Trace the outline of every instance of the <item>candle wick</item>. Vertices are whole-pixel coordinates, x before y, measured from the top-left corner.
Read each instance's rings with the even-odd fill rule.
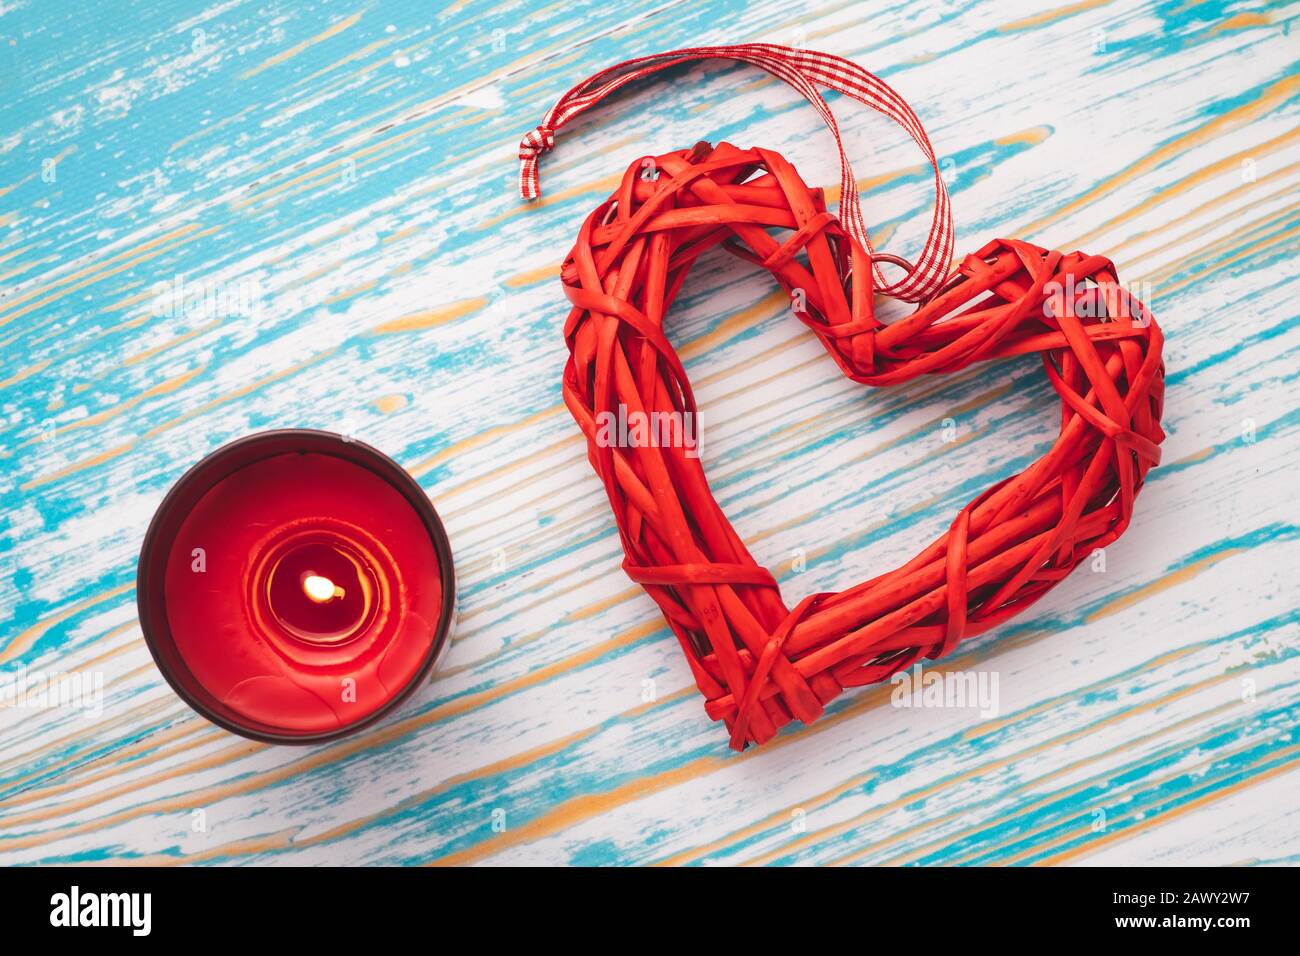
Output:
[[[305,594],[311,601],[320,604],[327,603],[335,599],[345,597],[344,589],[334,584],[332,580],[324,576],[318,575],[313,571],[307,571],[302,578],[302,587]]]

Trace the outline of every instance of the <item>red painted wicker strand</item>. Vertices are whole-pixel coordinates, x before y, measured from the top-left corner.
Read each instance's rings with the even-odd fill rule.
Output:
[[[827,211],[821,189],[809,189],[779,153],[760,149],[740,150],[727,144],[656,156],[657,180],[643,179],[643,160],[630,165],[617,192],[587,217],[561,274],[572,307],[564,331],[571,354],[562,382],[565,402],[589,440],[589,458],[605,485],[625,550],[625,570],[658,603],[688,660],[711,717],[727,722],[733,748],[767,740],[793,718],[811,723],[843,688],[881,681],[922,657],[936,658],[1028,607],[1092,552],[1113,542],[1125,529],[1146,474],[1159,460],[1163,387],[1162,336],[1147,310],[1120,287],[1109,259],[1044,250],[1021,240],[997,240],[964,259],[937,296],[906,318],[885,326],[873,314],[873,273],[866,253]],[[789,610],[771,573],[755,562],[710,493],[701,462],[684,447],[614,447],[598,438],[601,411],[697,413],[683,364],[662,332],[664,316],[697,256],[723,241],[737,256],[765,267],[807,310],[799,314],[847,376],[868,385],[889,385],[927,374],[949,374],[983,361],[1037,352],[1062,404],[1060,434],[1049,452],[1022,473],[996,485],[963,507],[946,533],[899,569],[835,594],[814,594]]]

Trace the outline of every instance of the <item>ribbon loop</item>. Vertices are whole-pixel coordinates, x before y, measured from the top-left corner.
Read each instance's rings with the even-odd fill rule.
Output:
[[[834,137],[841,164],[840,222],[845,230],[872,258],[879,292],[909,302],[925,301],[943,285],[953,253],[954,236],[949,199],[935,152],[917,116],[898,93],[873,74],[837,55],[764,43],[724,46],[692,47],[631,59],[600,71],[574,86],[548,111],[542,124],[525,135],[520,145],[520,195],[526,200],[540,197],[538,156],[554,147],[554,132],[628,83],[682,63],[713,58],[729,59],[757,66],[796,89],[818,112]],[[889,284],[874,262],[875,254],[862,216],[856,180],[844,150],[837,122],[817,87],[834,90],[889,117],[905,129],[924,154],[933,170],[936,198],[929,235],[914,268],[898,282]]]

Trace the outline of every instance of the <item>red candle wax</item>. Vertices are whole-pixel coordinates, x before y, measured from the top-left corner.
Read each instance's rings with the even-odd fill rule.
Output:
[[[148,531],[140,561],[137,596],[145,638],[164,676],[190,705],[220,726],[253,738],[282,744],[330,740],[371,723],[411,693],[429,675],[449,643],[454,603],[454,580],[449,547],[437,514],[416,482],[390,459],[366,445],[324,432],[288,430],[255,434],[222,447],[189,471],[167,495]]]

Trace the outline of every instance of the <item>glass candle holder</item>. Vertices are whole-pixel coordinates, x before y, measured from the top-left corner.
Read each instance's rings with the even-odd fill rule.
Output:
[[[380,719],[427,680],[450,645],[455,603],[454,569],[446,533],[428,497],[409,474],[375,448],[337,434],[308,430],[275,430],[247,436],[223,446],[191,468],[166,495],[145,536],[137,574],[137,603],[144,637],[163,676],[189,705],[214,723],[249,738],[274,743],[317,743],[350,734]]]

